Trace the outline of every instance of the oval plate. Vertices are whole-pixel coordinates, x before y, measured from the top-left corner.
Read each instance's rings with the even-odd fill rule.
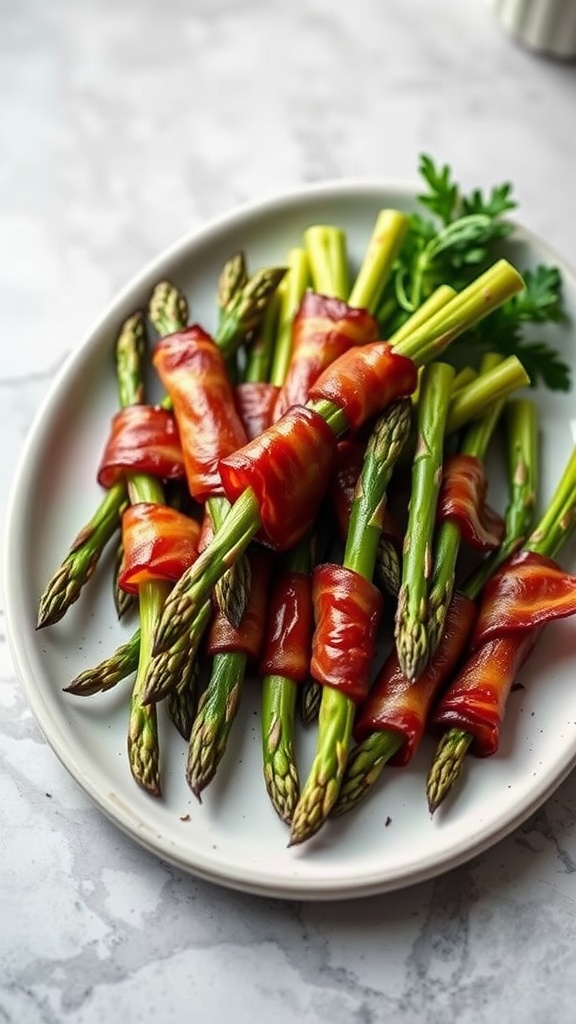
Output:
[[[357,811],[329,825],[306,846],[287,849],[287,831],[271,809],[261,776],[257,680],[248,680],[228,752],[200,807],[184,780],[185,744],[161,715],[163,800],[149,798],[131,780],[126,755],[128,680],[106,694],[83,700],[63,694],[62,687],[82,669],[101,660],[129,635],[131,627],[118,625],[111,600],[110,557],[105,557],[81,599],[58,625],[35,633],[38,598],[81,525],[89,519],[102,496],[94,477],[110,419],[117,407],[113,352],[117,330],[125,317],[146,303],[155,282],[166,276],[188,295],[192,317],[212,329],[215,323],[215,287],[222,264],[235,249],[244,248],[251,268],[284,261],[288,248],[300,244],[302,231],[312,223],[337,223],[347,232],[351,264],[358,267],[379,208],[414,209],[414,191],[405,187],[341,182],[312,187],[232,213],[162,254],[121,293],[67,361],[38,414],[26,442],[11,496],[7,524],[4,570],[9,638],[15,663],[33,713],[49,744],[77,782],[111,820],[140,844],[179,867],[219,884],[270,896],[311,899],[356,897],[400,888],[448,870],[490,846],[521,823],[552,793],[576,762],[575,623],[551,624],[520,678],[521,687],[512,693],[500,751],[485,762],[470,758],[458,794],[431,819],[426,808],[424,782],[433,747],[426,741],[409,768],[386,770],[376,792]],[[574,442],[574,395],[537,393],[542,429],[541,506],[547,502]],[[563,270],[567,308],[573,321],[576,313],[576,278],[566,264],[540,240],[519,227],[505,250],[520,270],[544,262],[557,264]],[[546,335],[575,367],[570,326],[545,328]],[[299,754],[303,774],[313,754],[313,729],[302,735]],[[503,508],[507,496],[493,485],[491,503]],[[574,544],[562,556],[566,567],[576,568]]]

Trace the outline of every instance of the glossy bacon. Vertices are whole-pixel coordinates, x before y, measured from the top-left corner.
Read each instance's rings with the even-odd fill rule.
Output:
[[[265,635],[260,663],[260,675],[276,674],[301,683],[309,677],[313,626],[313,612],[310,574],[298,572],[286,572],[278,575],[272,586],[267,614]]]
[[[303,297],[293,323],[291,357],[286,379],[279,393],[274,412],[274,419],[279,419],[291,406],[305,404],[311,387],[326,367],[351,347],[377,340],[378,328],[376,321],[366,310],[350,307],[345,301],[308,291]]]
[[[562,570],[554,560],[529,550],[514,554],[485,586],[470,646],[470,654],[431,716],[431,725],[444,728],[457,727],[473,734],[472,752],[481,757],[491,755],[498,749],[501,726],[507,699],[519,669],[531,652],[547,622],[576,613],[576,576]]]
[[[316,627],[312,641],[311,676],[322,684],[336,688],[356,703],[365,699],[368,691],[370,671],[376,648],[376,633],[383,605],[382,595],[372,582],[353,570],[336,564],[325,563],[316,567],[313,572],[312,593]]]
[[[354,431],[398,398],[412,394],[417,385],[417,368],[412,360],[398,353],[386,342],[374,342],[363,346],[352,348],[333,362],[320,376],[309,391],[309,398],[312,403],[321,400],[329,401],[343,411],[350,429]]]
[[[277,386],[267,382],[243,382],[235,386],[235,398],[236,406],[246,432],[247,439],[251,440],[260,435],[273,421],[273,412],[279,391]]]
[[[505,527],[504,519],[486,503],[488,481],[484,466],[475,456],[464,454],[457,454],[448,457],[443,464],[442,479],[437,508],[437,520],[441,522],[448,520],[457,523],[462,540],[469,545],[482,551],[495,550],[499,547],[504,537]]]
[[[455,727],[474,734],[470,750],[475,756],[484,757],[494,754],[499,746],[500,732],[508,696],[518,671],[535,646],[540,630],[535,629],[518,637],[502,636],[486,642],[472,654],[443,697],[431,717],[432,726],[444,729]]]
[[[250,596],[239,627],[234,627],[220,610],[216,610],[209,632],[206,649],[210,656],[225,653],[243,653],[253,661],[257,660],[261,651],[265,627],[268,593],[272,562],[271,553],[263,549],[256,548],[250,549],[251,585]]]
[[[320,415],[305,407],[293,407],[281,419],[262,434],[220,462],[220,471],[225,495],[232,503],[250,487],[258,500],[263,534],[269,544],[279,550],[287,550],[305,535],[314,519],[326,490],[334,462],[336,443],[335,434]]]
[[[184,458],[177,425],[172,413],[158,406],[134,405],[120,410],[112,419],[111,428],[98,469],[98,482],[104,487],[109,488],[128,472],[141,472],[167,480],[184,478]]]
[[[123,557],[118,576],[119,587],[128,592],[137,594],[140,583],[160,580],[176,582],[197,556],[200,525],[195,520],[163,504],[142,502],[129,506],[124,513],[122,520]]]
[[[161,339],[153,353],[153,362],[172,402],[182,444],[187,481],[192,496],[200,502],[223,493],[218,467],[219,460],[247,442],[246,433],[234,403],[233,391],[228,378],[225,361],[213,339],[198,324]]]
[[[483,591],[480,609],[471,644],[472,650],[487,640],[505,633],[522,631],[542,625],[554,619],[569,616],[576,612],[576,576],[566,572],[551,558],[529,551],[522,551],[513,555],[505,564],[487,583]]]
[[[436,653],[427,667],[415,681],[409,681],[401,671],[395,649],[391,652],[378,673],[366,700],[359,709],[354,729],[355,738],[359,743],[371,733],[391,730],[402,734],[404,742],[397,752],[388,762],[393,765],[403,766],[409,762],[418,749],[426,729],[432,703],[443,686],[450,678],[463,655],[476,615],[476,608],[473,601],[461,593],[455,593],[447,614],[444,634]]]

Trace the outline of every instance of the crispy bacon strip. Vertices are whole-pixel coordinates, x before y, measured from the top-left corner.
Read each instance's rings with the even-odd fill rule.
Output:
[[[128,472],[139,472],[166,479],[184,479],[184,458],[177,425],[172,412],[157,406],[142,405],[128,406],[120,411],[112,418],[111,428],[98,469],[98,482],[104,487],[109,488]]]
[[[200,526],[195,520],[165,505],[155,503],[141,502],[129,506],[123,514],[122,525],[123,556],[118,578],[119,587],[128,592],[137,594],[140,583],[156,580],[176,581],[197,557]]]
[[[447,458],[443,463],[442,479],[437,508],[437,521],[451,520],[457,524],[463,542],[482,551],[496,550],[503,540],[505,529],[505,520],[486,503],[488,480],[484,466],[481,461],[474,456],[466,454],[455,454]]]

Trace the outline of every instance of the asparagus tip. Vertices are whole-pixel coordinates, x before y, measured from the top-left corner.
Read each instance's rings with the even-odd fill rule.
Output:
[[[426,791],[429,811],[432,816],[446,798],[461,773],[466,753],[472,741],[472,733],[454,728],[447,731],[440,740],[427,778]]]

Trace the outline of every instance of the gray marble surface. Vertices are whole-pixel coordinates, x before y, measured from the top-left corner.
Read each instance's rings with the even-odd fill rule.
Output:
[[[28,426],[58,367],[108,300],[147,259],[181,234],[240,203],[306,182],[357,175],[414,181],[418,153],[424,150],[451,164],[469,186],[511,179],[521,203],[522,220],[576,264],[574,169],[576,165],[576,66],[539,59],[511,43],[481,0],[306,0],[165,0],[160,5],[149,0],[0,0],[0,316],[2,327],[0,387],[2,509]],[[206,1022],[377,1022],[483,1024],[492,1020],[573,1024],[576,985],[576,779],[567,780],[537,814],[493,849],[450,874],[398,893],[364,901],[296,904],[253,897],[210,886],[165,865],[124,837],[86,798],[46,746],[22,696],[4,637],[2,612],[0,631],[0,1020],[10,1024],[117,1021],[159,1022],[190,1019]]]

